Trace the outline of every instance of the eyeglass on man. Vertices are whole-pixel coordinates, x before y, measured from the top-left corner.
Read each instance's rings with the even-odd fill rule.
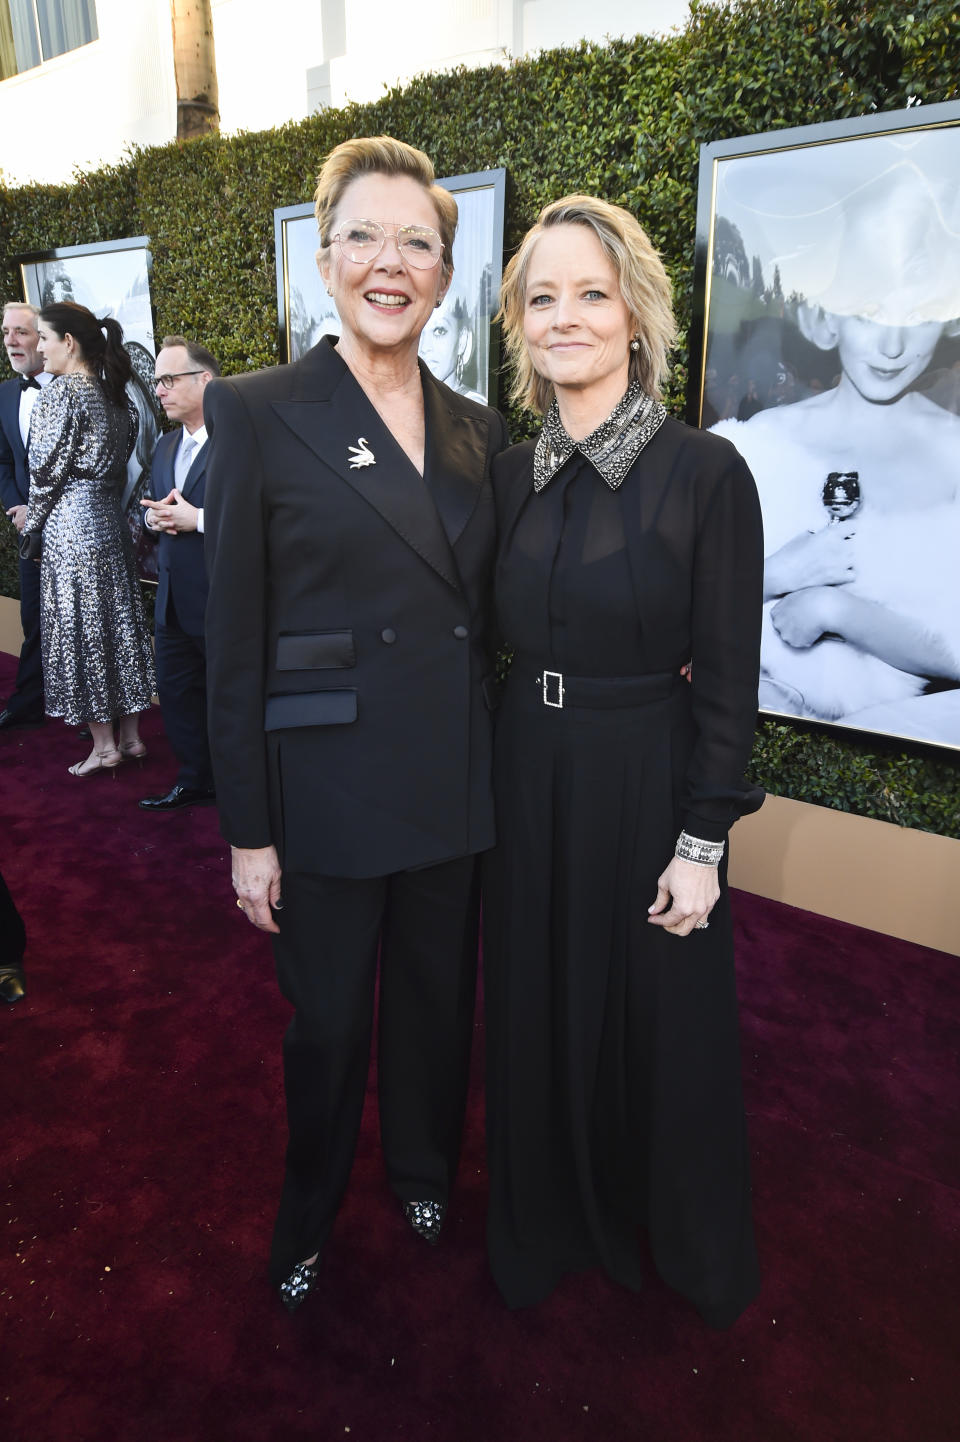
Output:
[[[364,219],[347,219],[341,221],[339,230],[330,240],[337,242],[345,259],[357,264],[367,264],[380,255],[388,233],[380,222]],[[432,269],[440,260],[444,247],[440,235],[430,227],[412,224],[397,226],[393,232],[398,250],[405,262],[419,269]]]
[[[186,376],[202,374],[202,370],[192,370],[186,372],[165,374],[156,376],[154,383],[155,387],[162,387],[167,390],[172,389],[175,383],[178,379]]]

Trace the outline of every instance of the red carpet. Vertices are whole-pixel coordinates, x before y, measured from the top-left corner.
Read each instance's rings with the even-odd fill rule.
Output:
[[[175,773],[154,712],[144,730],[152,752],[144,768],[79,782],[65,770],[85,749],[61,723],[0,737],[0,866],[28,923],[28,1000],[1,1011],[3,1126],[0,1144],[0,1435],[9,1442],[488,1442],[952,1442],[960,1436],[957,1085],[958,960],[741,894],[737,899],[747,1089],[755,1163],[755,1207],[766,1284],[759,1300],[729,1334],[715,1334],[656,1280],[637,1298],[591,1274],[569,1279],[544,1307],[508,1315],[486,1275],[483,1246],[485,1184],[479,1044],[460,1182],[440,1248],[429,1250],[404,1224],[382,1179],[374,1111],[368,1111],[351,1188],[324,1263],[322,1292],[291,1320],[265,1284],[265,1258],[283,1147],[278,1048],[286,1011],[274,988],[269,947],[236,912],[213,810],[149,817],[135,808],[139,795],[167,788]],[[0,696],[7,691],[13,666],[0,657]]]

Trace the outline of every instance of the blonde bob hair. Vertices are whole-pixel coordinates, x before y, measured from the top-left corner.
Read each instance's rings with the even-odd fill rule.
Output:
[[[340,200],[350,184],[362,175],[407,176],[422,185],[430,197],[437,213],[439,233],[444,246],[441,263],[444,279],[448,282],[453,270],[453,243],[458,223],[458,209],[453,195],[443,187],[436,184],[433,164],[424,152],[392,137],[359,137],[341,143],[328,154],[319,173],[314,198],[314,209],[320,240],[317,261],[321,262],[329,253],[332,225]]]
[[[498,318],[503,324],[505,346],[514,370],[510,399],[544,416],[553,400],[553,384],[534,368],[523,332],[527,274],[536,242],[547,229],[570,224],[590,227],[616,271],[621,295],[631,314],[639,349],[629,351],[629,378],[638,380],[645,392],[658,400],[669,371],[667,356],[676,339],[671,284],[661,260],[638,221],[627,210],[595,197],[570,195],[545,206],[506,267],[501,288],[501,306]]]

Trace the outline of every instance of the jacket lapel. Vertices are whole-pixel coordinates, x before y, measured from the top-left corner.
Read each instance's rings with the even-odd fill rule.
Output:
[[[23,462],[27,453],[20,432],[20,401],[21,391],[18,378],[14,378],[3,386],[0,398],[6,417],[5,433],[16,458]]]
[[[484,423],[478,418],[454,410],[455,400],[453,393],[439,383],[421,362],[426,424],[425,483],[439,513],[450,544],[454,545],[467,525],[479,501],[483,484],[488,437]]]
[[[161,500],[168,495],[174,484],[174,457],[180,438],[176,432],[164,433],[158,442],[151,465],[150,490],[154,500]]]
[[[291,368],[295,373],[291,400],[274,402],[273,409],[283,423],[331,469],[373,508],[450,586],[461,589],[454,557],[436,507],[420,475],[389,432],[355,380],[329,344],[323,341]]]

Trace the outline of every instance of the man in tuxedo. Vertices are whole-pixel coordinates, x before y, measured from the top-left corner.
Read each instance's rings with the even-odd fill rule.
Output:
[[[155,614],[156,666],[159,698],[165,729],[180,768],[173,787],[164,794],[145,797],[138,805],[151,812],[169,811],[214,800],[214,793],[207,735],[204,618],[207,596],[203,533],[207,438],[203,414],[203,393],[209,381],[221,373],[217,361],[206,348],[181,336],[165,337],[155,363],[156,390],[166,415],[181,426],[159,438],[151,469],[150,495],[142,500],[145,529],[157,541],[159,570]]]
[[[26,515],[29,485],[27,450],[31,412],[42,386],[54,378],[45,372],[38,350],[37,308],[21,302],[9,302],[4,306],[2,325],[3,343],[17,378],[0,383],[0,500],[17,533],[22,531]],[[39,724],[44,720],[40,624],[40,567],[32,560],[19,561],[21,626],[24,634],[14,690],[0,713],[0,731]]]

